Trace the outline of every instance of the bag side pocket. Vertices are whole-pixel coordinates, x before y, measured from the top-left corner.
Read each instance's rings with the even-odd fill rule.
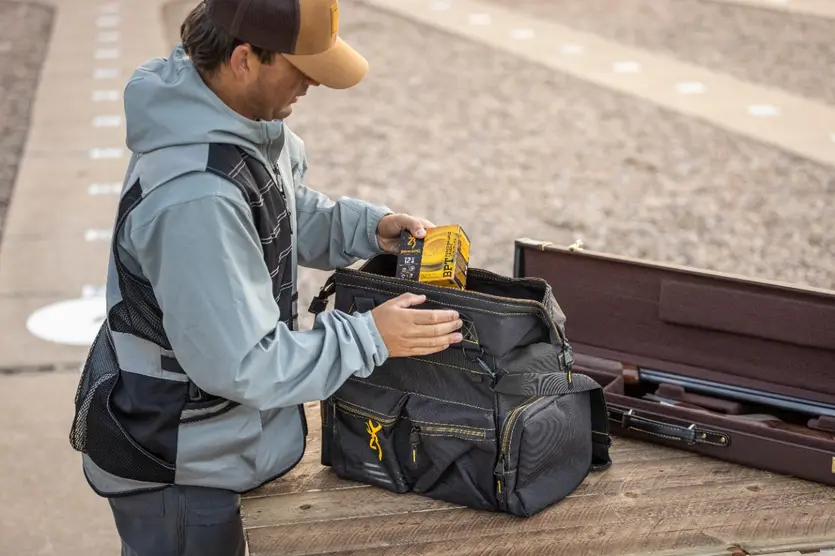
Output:
[[[518,516],[531,516],[566,497],[580,485],[590,471],[592,456],[592,442],[590,414],[587,391],[576,394],[557,396],[538,397],[519,406],[509,414],[502,428],[500,457],[497,469],[497,489],[502,510]]]
[[[408,492],[409,488],[398,460],[395,439],[399,413],[382,413],[334,396],[331,401],[334,410],[332,426],[333,442],[330,447],[330,456],[332,468],[339,477],[377,486],[398,493]]]

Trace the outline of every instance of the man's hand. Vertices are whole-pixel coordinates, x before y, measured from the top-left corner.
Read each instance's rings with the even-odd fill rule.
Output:
[[[462,323],[457,312],[450,310],[423,310],[409,308],[425,302],[425,296],[407,293],[388,301],[372,310],[371,314],[391,357],[426,355],[442,351],[451,345],[462,341],[462,335],[456,331],[462,327]]]
[[[379,221],[377,229],[377,240],[381,248],[389,253],[395,254],[399,252],[399,244],[402,231],[407,230],[418,239],[422,239],[425,235],[427,227],[435,227],[432,223],[427,220],[414,217],[407,214],[400,213],[386,215]]]

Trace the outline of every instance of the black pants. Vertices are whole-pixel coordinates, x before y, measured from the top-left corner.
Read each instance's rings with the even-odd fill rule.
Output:
[[[184,486],[172,486],[159,491],[144,493],[109,499],[118,532],[122,541],[122,556],[245,556],[245,542],[240,514],[240,497],[232,492],[218,489]]]

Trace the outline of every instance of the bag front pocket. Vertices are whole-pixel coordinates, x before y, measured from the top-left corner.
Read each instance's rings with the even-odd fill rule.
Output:
[[[482,510],[496,510],[498,506],[493,482],[492,471],[497,455],[496,435],[492,411],[412,395],[406,405],[402,422],[403,430],[408,426],[408,444],[401,451],[404,471],[407,480],[415,493],[456,504]]]
[[[496,488],[500,507],[503,511],[520,516],[531,516],[564,498],[580,485],[591,469],[592,453],[591,412],[588,392],[582,391],[559,396],[545,396],[532,398],[521,404],[508,413],[501,430],[499,459],[496,468]]]
[[[384,414],[339,398],[332,398],[334,442],[330,449],[332,467],[338,476],[363,483],[372,484],[391,491],[401,493],[409,491],[398,459],[395,441],[396,430],[398,422],[398,414]]]

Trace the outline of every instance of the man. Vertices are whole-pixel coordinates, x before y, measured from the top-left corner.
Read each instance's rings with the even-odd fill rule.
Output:
[[[406,294],[365,313],[320,313],[312,330],[296,331],[296,265],[328,270],[396,248],[401,230],[408,229],[420,238],[429,222],[354,199],[330,200],[304,185],[307,163],[302,142],[283,122],[311,84],[343,89],[357,84],[367,72],[367,62],[338,37],[337,0],[207,0],[188,16],[181,29],[182,44],[166,59],[152,59],[136,70],[125,90],[127,143],[133,154],[127,172],[114,230],[107,285],[107,318],[91,349],[78,390],[71,442],[83,455],[84,474],[94,491],[109,498],[125,556],[237,556],[245,553],[238,495],[284,475],[302,458],[307,430],[301,403],[327,398],[350,376],[366,377],[389,357],[435,353],[461,340],[457,313],[419,308],[422,297]]]

